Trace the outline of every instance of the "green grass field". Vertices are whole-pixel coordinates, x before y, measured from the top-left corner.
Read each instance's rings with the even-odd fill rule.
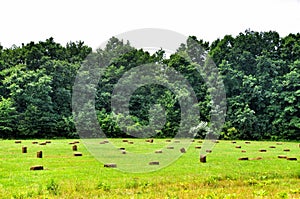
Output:
[[[235,145],[229,141],[220,141],[207,156],[207,163],[199,163],[199,157],[200,149],[194,148],[201,145],[198,141],[192,142],[186,153],[170,165],[157,171],[142,173],[128,173],[121,171],[117,168],[104,168],[103,163],[98,161],[91,155],[82,142],[78,143],[78,151],[84,155],[77,157],[73,156],[72,145],[68,144],[74,140],[51,140],[50,144],[44,145],[32,144],[32,140],[22,140],[22,144],[17,144],[12,140],[0,140],[0,198],[300,198],[300,152],[299,143],[291,142],[283,142],[281,146],[273,142],[252,142],[248,145],[243,141],[238,141]],[[124,143],[121,138],[108,140],[117,147],[125,147],[128,152],[143,153],[154,153],[155,150],[162,149],[163,153],[156,156],[164,156],[166,142],[162,139],[155,139],[153,143],[148,143],[143,139],[131,139],[135,144]],[[278,158],[279,154],[297,158],[297,162]],[[43,165],[45,170],[31,171],[30,167],[35,165]],[[36,158],[36,152],[43,150],[43,158]],[[28,153],[22,153],[22,146],[27,146]],[[237,160],[241,157],[250,157],[248,161]],[[174,151],[180,153],[176,147],[176,143],[170,143],[175,147]],[[266,149],[268,152],[259,152],[260,149]],[[235,148],[236,145],[241,145],[241,149]],[[277,148],[268,148],[273,145]],[[282,151],[288,148],[289,152]],[[247,150],[243,154],[241,150]],[[259,157],[263,159],[254,160]],[[150,167],[155,168],[156,164]],[[40,142],[43,140],[35,140]]]

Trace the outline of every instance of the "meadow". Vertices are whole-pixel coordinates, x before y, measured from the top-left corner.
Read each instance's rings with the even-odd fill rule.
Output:
[[[207,163],[200,163],[199,159],[200,149],[195,147],[202,145],[201,141],[196,139],[190,146],[175,162],[161,169],[143,173],[124,172],[118,168],[105,168],[103,162],[97,161],[80,139],[76,145],[82,156],[74,156],[73,145],[74,140],[65,140],[53,140],[45,145],[33,144],[33,141],[40,143],[46,140],[23,140],[19,143],[15,143],[15,140],[0,140],[0,198],[105,198],[225,198],[300,198],[300,147],[298,142],[284,142],[280,143],[263,141],[253,141],[249,144],[239,140],[234,143],[222,140],[216,144],[211,153],[207,154]],[[128,139],[134,143],[129,144],[121,139],[107,139],[117,147],[124,147],[128,153],[153,153],[157,150],[162,150],[162,154],[155,154],[161,157],[166,150],[166,139],[154,139],[153,143],[146,142],[142,139]],[[33,165],[43,165],[44,170],[29,170]],[[278,158],[279,155],[296,158],[294,161],[283,158]],[[172,150],[180,153],[173,139],[170,144],[176,147]],[[37,151],[43,151],[43,158],[37,158]],[[22,153],[22,146],[27,146],[27,153]],[[242,157],[249,157],[248,161],[237,160]],[[266,152],[260,152],[261,149],[266,149]],[[152,169],[158,165],[151,165]],[[291,151],[283,151],[287,148]]]

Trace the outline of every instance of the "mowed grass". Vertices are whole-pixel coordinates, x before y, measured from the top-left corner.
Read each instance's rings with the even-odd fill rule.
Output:
[[[300,198],[300,152],[299,143],[293,142],[283,142],[281,146],[273,142],[253,142],[247,144],[243,141],[237,141],[236,145],[228,141],[221,141],[215,145],[211,153],[207,155],[207,163],[199,163],[200,149],[194,147],[203,145],[196,140],[190,146],[177,160],[168,166],[156,171],[143,173],[128,173],[121,171],[117,168],[104,168],[103,164],[108,162],[100,162],[94,158],[84,144],[79,139],[78,150],[84,156],[74,157],[72,147],[69,143],[75,140],[51,140],[51,144],[43,145],[32,144],[32,140],[22,140],[22,144],[15,144],[13,140],[0,140],[0,198]],[[116,148],[125,146],[127,153],[153,153],[160,148],[163,152],[157,156],[163,156],[166,151],[166,139],[154,139],[154,143],[149,143],[142,139],[128,139],[135,144],[129,144],[119,139],[108,139]],[[297,158],[297,161],[289,161],[285,159],[279,159],[277,155],[284,155]],[[35,165],[43,165],[45,170],[37,171],[30,171],[30,167]],[[43,151],[43,158],[36,158],[37,151]],[[174,151],[180,153],[173,139],[170,145],[175,146]],[[22,146],[27,146],[29,152],[22,154]],[[249,157],[249,161],[239,161],[239,157]],[[268,152],[259,152],[260,149],[266,149]],[[242,147],[239,149],[234,147],[238,145]],[[289,152],[282,151],[290,148]],[[44,142],[44,140],[35,140],[39,142]],[[273,145],[277,148],[268,148]],[[263,159],[254,160],[259,157]],[[247,150],[243,154],[242,150]]]

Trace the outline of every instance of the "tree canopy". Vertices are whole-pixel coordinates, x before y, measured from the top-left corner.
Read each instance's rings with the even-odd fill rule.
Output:
[[[87,58],[100,65],[107,65],[105,71],[93,71],[102,75],[97,85],[95,96],[95,107],[99,124],[101,128],[107,137],[130,137],[118,124],[128,120],[132,121],[127,127],[132,132],[148,137],[173,137],[177,132],[182,119],[179,98],[173,91],[161,85],[153,84],[141,86],[133,92],[129,102],[130,115],[115,114],[111,107],[114,88],[122,77],[136,67],[142,65],[150,67],[152,63],[163,65],[164,70],[176,70],[189,82],[197,98],[200,115],[196,120],[210,123],[212,106],[211,92],[204,78],[199,73],[193,59],[201,59],[201,54],[207,54],[211,57],[218,69],[226,91],[226,119],[221,131],[221,139],[248,139],[259,140],[263,139],[276,140],[280,139],[293,140],[300,140],[300,33],[290,34],[282,38],[276,31],[262,32],[248,30],[235,36],[227,35],[221,39],[216,40],[210,44],[193,36],[189,37],[186,43],[181,45],[175,53],[166,58],[164,50],[160,50],[152,54],[146,51],[132,47],[129,42],[112,37],[104,48],[94,51],[82,41],[76,42],[70,42],[65,46],[55,42],[53,38],[36,43],[32,42],[9,48],[0,47],[0,138],[45,138],[64,137],[69,138],[77,136],[72,109],[72,88],[77,74],[82,64],[89,64]],[[152,129],[142,128],[150,124],[153,118],[157,121]],[[193,41],[202,46],[202,50],[195,51]],[[203,137],[206,132],[198,132],[197,137]],[[146,77],[140,76],[139,80],[147,82]],[[127,78],[137,78],[133,72]],[[192,60],[185,59],[186,55],[190,56]],[[179,86],[182,82],[173,82]],[[122,100],[122,96],[117,94],[118,98]],[[185,95],[184,91],[178,95]]]

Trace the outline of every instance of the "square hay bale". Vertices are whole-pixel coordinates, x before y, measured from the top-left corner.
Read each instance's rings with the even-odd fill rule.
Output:
[[[286,159],[288,157],[285,155],[278,155],[278,158],[282,159]]]
[[[41,165],[37,165],[36,166],[32,166],[31,165],[30,170],[44,170],[44,167]]]
[[[22,147],[22,153],[27,153],[27,147],[23,146],[25,147]]]
[[[37,158],[42,158],[43,156],[43,155],[42,151],[38,151],[37,154]]]
[[[110,168],[117,168],[117,164],[113,163],[107,163],[103,165],[105,166],[103,167]]]
[[[73,145],[72,148],[73,151],[77,151],[77,145]]]
[[[80,152],[76,152],[75,151],[74,156],[82,156],[84,155]]]
[[[297,161],[297,158],[293,157],[288,157],[285,159],[292,161]]]
[[[208,149],[205,151],[208,153],[212,153],[212,150]]]
[[[202,163],[206,163],[206,155],[200,155],[200,162]]]
[[[259,152],[267,152],[267,150],[265,149],[260,149]]]
[[[157,161],[153,161],[148,163],[150,164],[148,165],[159,165],[159,162]]]
[[[238,158],[238,160],[249,160],[249,158],[247,157],[242,157]]]
[[[22,143],[22,141],[20,140],[15,140],[15,143],[18,144]]]

